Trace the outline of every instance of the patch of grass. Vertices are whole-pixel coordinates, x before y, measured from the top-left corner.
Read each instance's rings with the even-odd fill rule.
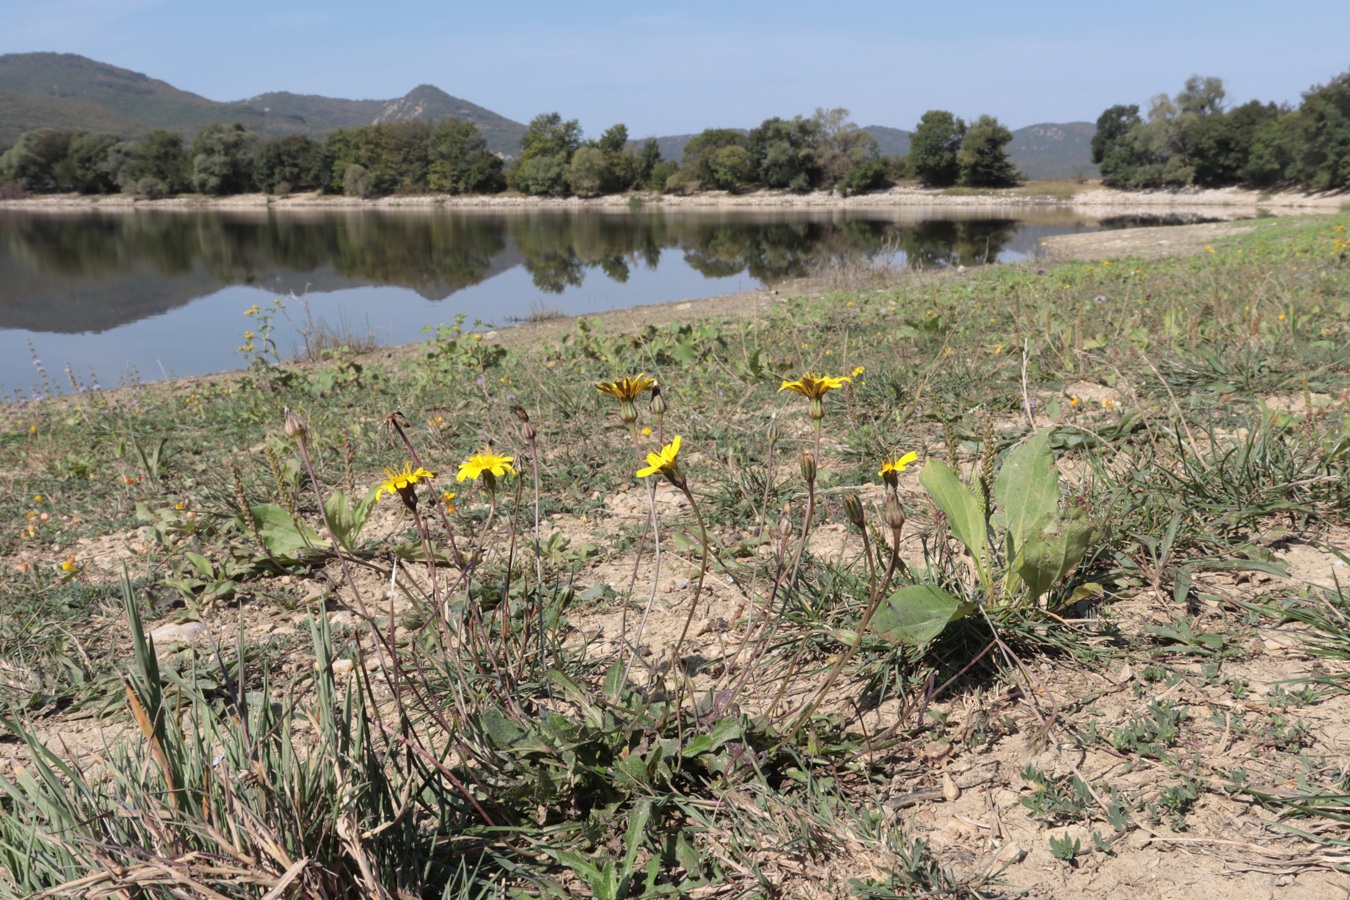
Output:
[[[1346,609],[1340,592],[1279,593],[1242,608],[1223,579],[1283,574],[1274,534],[1344,525],[1350,407],[1350,271],[1334,248],[1345,218],[1278,222],[1186,259],[1097,261],[1000,268],[943,278],[860,279],[818,299],[791,298],[752,322],[702,321],[617,335],[583,319],[550,346],[512,352],[455,322],[401,363],[374,366],[356,352],[304,367],[280,359],[258,309],[244,374],[28,403],[1,418],[0,671],[36,673],[0,692],[25,768],[0,775],[0,893],[88,889],[311,893],[697,895],[715,890],[791,893],[803,858],[869,863],[874,874],[830,886],[862,897],[980,893],[989,873],[949,867],[923,840],[868,813],[894,766],[930,741],[997,751],[1018,730],[1032,748],[1066,737],[1154,776],[1153,790],[1126,793],[1094,774],[1026,772],[1028,808],[1042,827],[1191,827],[1208,784],[1191,770],[1200,729],[1217,729],[1286,757],[1315,750],[1317,738],[1293,713],[1341,696],[1336,673],[1272,691],[1231,678],[1259,613],[1309,625],[1311,647],[1333,662],[1345,658]],[[1142,657],[1137,709],[1100,729],[1045,685],[1058,673],[1079,682],[1125,656]],[[128,731],[93,758],[40,739],[80,707],[106,712]],[[141,619],[194,616],[235,637],[214,648],[151,648]],[[1199,715],[1204,699],[1157,697],[1171,689],[1271,702],[1270,716]],[[1319,768],[1299,795],[1299,813],[1335,820],[1343,791]],[[1061,860],[1116,852],[1113,837],[1055,834]],[[1166,608],[1144,628],[1112,621],[1118,600],[1143,598]],[[615,398],[595,389],[641,372],[661,387]],[[1251,774],[1236,790],[1273,804]],[[1203,618],[1214,610],[1252,615],[1246,623]],[[850,378],[822,389],[806,372]],[[138,580],[117,586],[123,560]]]

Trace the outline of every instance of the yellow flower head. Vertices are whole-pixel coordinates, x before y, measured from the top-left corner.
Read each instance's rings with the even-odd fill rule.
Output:
[[[454,492],[447,491],[442,493],[442,501],[448,513],[454,513],[456,509],[453,499],[458,495]]]
[[[848,376],[828,376],[807,372],[796,381],[783,381],[778,391],[789,390],[797,392],[809,399],[809,416],[819,424],[824,415],[823,396],[830,390],[839,388],[846,383],[850,383],[852,379]]]
[[[76,557],[72,556],[68,556],[60,565],[60,567],[63,571],[68,572],[74,571],[77,567]]]
[[[895,487],[898,482],[898,473],[906,471],[909,465],[917,461],[918,457],[917,452],[911,451],[896,458],[885,460],[878,474],[888,486]]]
[[[675,482],[679,475],[677,463],[677,458],[681,443],[680,435],[675,435],[670,443],[661,448],[660,453],[648,453],[647,458],[648,466],[635,472],[639,478],[660,474]]]
[[[471,457],[460,465],[457,477],[458,481],[483,478],[491,486],[494,482],[495,477],[501,477],[507,474],[516,474],[511,464],[515,457],[502,456],[493,453],[490,448],[485,448],[482,452]]]
[[[830,390],[839,388],[853,380],[848,376],[833,377],[806,372],[796,381],[783,381],[778,391],[789,390],[797,392],[812,400],[819,400]]]
[[[414,470],[410,463],[406,463],[402,471],[396,471],[391,468],[386,468],[386,478],[375,495],[377,500],[386,492],[392,495],[397,494],[407,503],[415,504],[415,494],[412,488],[417,482],[434,478],[437,473],[428,471],[419,466]]]
[[[642,373],[635,377],[624,377],[612,382],[595,382],[596,389],[600,392],[614,397],[623,403],[633,403],[640,394],[656,385],[656,381]]]
[[[861,376],[865,371],[865,367],[860,365],[853,369],[851,373],[851,377],[855,378]]]

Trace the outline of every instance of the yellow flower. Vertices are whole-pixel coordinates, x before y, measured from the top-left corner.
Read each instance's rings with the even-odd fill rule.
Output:
[[[911,451],[893,459],[889,459],[884,462],[878,474],[888,486],[895,487],[898,481],[898,473],[906,471],[909,465],[917,461],[918,457],[917,452]]]
[[[863,374],[865,371],[865,367],[860,365],[854,368],[851,373],[851,377],[856,378]]]
[[[476,454],[461,464],[456,480],[463,482],[467,479],[478,479],[484,476],[500,477],[506,474],[515,474],[515,470],[510,464],[515,458],[495,454],[488,448],[484,448],[482,453]],[[491,479],[485,479],[491,485]]]
[[[68,556],[60,565],[60,567],[63,571],[68,572],[74,571],[77,567],[77,563],[74,556]]]
[[[806,372],[796,381],[783,381],[778,392],[785,390],[795,391],[813,400],[819,400],[830,390],[839,388],[853,380],[848,376],[841,376],[835,377],[820,375],[810,372]]]
[[[598,382],[594,384],[598,391],[612,396],[624,403],[633,403],[640,394],[655,385],[656,381],[642,373],[635,377],[624,377],[612,382]]]
[[[252,316],[256,314],[259,310],[259,305],[254,303],[249,309],[245,310],[244,315],[247,316]]]
[[[442,493],[442,501],[444,504],[448,513],[453,513],[457,510],[453,501],[457,494],[454,492],[447,491]]]
[[[410,497],[416,498],[412,488],[418,481],[433,479],[437,473],[428,471],[419,466],[414,470],[410,463],[405,462],[405,466],[401,472],[386,467],[386,479],[381,485],[376,495],[377,500],[386,492],[392,495],[397,494],[407,502]]]
[[[1211,253],[1211,254],[1216,252],[1213,247],[1209,245],[1205,245],[1204,249],[1207,253]]]
[[[672,442],[662,447],[659,453],[648,453],[647,458],[648,466],[635,472],[639,478],[659,474],[664,475],[673,482],[678,476],[677,457],[681,444],[681,439],[680,435],[674,435]]]

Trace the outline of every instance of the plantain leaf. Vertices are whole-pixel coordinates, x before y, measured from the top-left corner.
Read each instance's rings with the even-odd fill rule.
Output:
[[[1006,559],[1016,559],[1023,543],[1030,538],[1041,520],[1056,513],[1060,500],[1059,479],[1050,445],[1053,429],[1046,429],[1030,437],[1008,452],[994,484],[995,511],[991,519],[993,525],[1006,533]]]
[[[988,529],[984,514],[983,504],[944,462],[929,458],[920,474],[920,481],[929,492],[938,508],[946,515],[952,532],[966,547],[978,566],[982,567],[986,556]]]
[[[949,623],[965,616],[971,608],[946,591],[931,585],[919,584],[902,587],[893,592],[877,610],[871,624],[875,632],[890,640],[922,647],[937,637]]]

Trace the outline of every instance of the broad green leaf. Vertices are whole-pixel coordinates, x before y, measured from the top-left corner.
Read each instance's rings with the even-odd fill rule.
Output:
[[[932,585],[919,584],[906,586],[894,591],[878,609],[872,620],[871,627],[880,635],[893,641],[923,646],[938,636],[950,622],[963,617],[969,612],[969,607],[947,592]]]
[[[1046,429],[1030,437],[1009,451],[994,483],[994,496],[997,507],[991,519],[995,527],[1007,533],[1007,559],[1015,558],[1024,542],[1030,538],[1038,521],[1055,513],[1060,505],[1059,479],[1050,445],[1053,429]]]
[[[275,556],[291,556],[303,549],[326,545],[309,526],[296,520],[284,509],[276,504],[267,503],[250,507],[250,512],[258,529],[260,539],[269,553]]]
[[[982,567],[986,557],[987,535],[987,525],[982,504],[970,489],[963,484],[949,466],[939,460],[929,459],[920,474],[920,481],[929,492],[938,508],[946,515],[952,532],[966,547],[978,566]]]
[[[206,578],[213,578],[216,573],[213,565],[201,554],[191,551],[186,551],[184,555],[193,567]]]
[[[1081,510],[1070,510],[1060,516],[1047,516],[1038,522],[1030,538],[1025,542],[1012,567],[1026,584],[1033,598],[1039,598],[1083,559],[1096,535],[1095,527],[1086,521]]]
[[[324,506],[328,521],[339,544],[349,551],[353,549],[354,542],[366,523],[375,502],[375,496],[381,487],[377,485],[370,490],[363,499],[353,506],[345,494],[341,489],[334,489],[325,502]]]

